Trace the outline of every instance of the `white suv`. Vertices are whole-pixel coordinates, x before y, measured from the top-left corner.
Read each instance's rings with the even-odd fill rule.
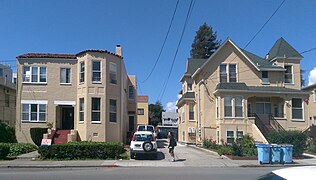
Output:
[[[157,143],[153,134],[151,131],[138,131],[136,132],[135,132],[132,138],[130,145],[130,155],[131,159],[133,159],[139,154],[151,154],[154,159],[158,158],[157,157]]]
[[[138,125],[136,131],[151,131],[153,134],[155,139],[156,137],[157,139],[157,134],[155,129],[153,125]]]

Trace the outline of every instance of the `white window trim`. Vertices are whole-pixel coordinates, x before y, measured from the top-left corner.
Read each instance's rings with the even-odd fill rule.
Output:
[[[128,88],[128,100],[135,100],[135,89],[133,85],[129,85]],[[130,87],[132,87],[133,91],[133,96],[134,97],[130,98]]]
[[[224,63],[222,63],[218,66],[219,72],[219,81],[221,84],[221,70],[220,66],[223,65],[227,66],[226,67],[226,82],[228,82],[227,78],[228,80],[228,75],[227,70],[228,64]]]
[[[238,138],[238,132],[242,132],[244,137],[245,133],[244,135],[244,130],[236,130],[236,139],[240,139],[242,138]]]
[[[98,97],[92,97],[91,99],[91,123],[94,124],[100,124],[101,122],[101,116],[102,118],[101,110],[102,98]],[[100,103],[100,107],[99,111],[100,115],[100,120],[98,121],[92,120],[92,116],[93,112],[99,112],[97,111],[92,109],[93,104],[92,103],[93,103],[92,100],[94,98],[98,99],[96,98],[98,98]]]
[[[242,116],[240,116],[236,117],[236,103],[235,99],[237,96],[235,96],[233,97],[234,101],[234,109],[233,107],[234,111],[233,109],[234,113],[233,115],[235,115],[232,117],[239,118],[244,118],[244,97],[240,95],[238,95],[238,97],[241,97],[241,102],[242,112]]]
[[[71,82],[67,83],[64,83],[60,82],[60,85],[71,85],[72,83],[72,69],[69,67],[61,67],[60,70],[60,76],[61,76],[61,69],[70,69],[70,72],[69,77],[70,75],[69,80]],[[61,77],[60,77],[60,81],[61,81]]]
[[[235,68],[236,72],[235,70],[236,76],[236,82],[239,82],[238,71],[238,64],[236,63],[222,63],[218,66],[219,72],[219,82],[221,82],[220,79],[221,81],[221,76],[220,65],[226,65],[226,82],[229,83],[230,81],[230,73],[229,69],[230,65],[235,65],[236,69]]]
[[[236,82],[238,82],[237,71],[237,64],[235,63],[230,63],[229,65],[228,63],[228,67],[227,70],[228,68],[227,72],[227,76],[228,74],[227,79],[228,81],[226,82],[231,82],[229,81],[230,79],[230,75],[229,66],[231,65],[235,65],[236,70],[235,68],[236,78]]]
[[[234,110],[233,106],[234,108],[233,97],[231,96],[224,96],[223,99],[223,105],[224,109],[223,107],[224,113],[224,118],[234,118],[234,113],[233,108]],[[226,116],[225,113],[225,97],[231,97],[231,103],[232,111],[231,109],[232,116]]]
[[[291,117],[292,121],[301,122],[305,122],[304,113],[304,99],[300,97],[292,97],[291,102]],[[293,111],[292,109],[293,107],[292,102],[293,104],[292,100],[294,99],[301,99],[302,101],[302,119],[293,119],[293,113],[292,115]]]
[[[47,84],[47,67],[45,66],[23,66],[22,71],[23,74],[21,75],[23,76],[22,79],[23,77],[22,82],[24,84]],[[30,74],[29,81],[24,81],[24,67],[28,67],[30,68],[30,72],[29,70]],[[40,68],[44,68],[46,69],[45,76],[46,81],[44,82],[40,82]],[[37,80],[36,82],[32,82],[32,75],[33,69],[36,69],[37,71]]]
[[[231,137],[229,137],[229,138],[233,138],[234,142],[235,140],[235,131],[233,130],[228,129],[227,131],[226,129],[226,143],[228,144],[232,144],[227,142],[228,138],[228,133],[228,131],[232,131],[233,132],[233,136]]]
[[[268,85],[270,84],[269,71],[261,71],[261,84]],[[267,74],[268,78],[263,78],[262,74],[263,72],[267,72]],[[263,80],[268,80],[266,81]]]
[[[91,69],[91,79],[93,84],[98,84],[102,82],[102,61],[100,60],[92,60]],[[94,71],[93,68],[93,63],[95,62],[99,62],[100,64],[100,71]],[[100,74],[100,81],[94,81],[93,78],[93,73],[95,72],[99,72]]]
[[[80,63],[79,61],[79,76],[78,81],[79,79],[79,84],[84,84],[85,82],[85,67],[86,69],[85,65],[85,61],[81,61]],[[83,74],[83,80],[81,83],[81,74]],[[83,65],[83,71],[81,71],[81,65]]]
[[[21,122],[39,123],[46,123],[47,121],[47,102],[46,104],[44,103],[38,103],[41,101],[38,101],[35,103],[34,102],[35,101],[31,101],[25,100],[27,101],[21,100],[21,114],[20,113],[21,118]],[[37,116],[37,120],[35,121],[36,120],[31,120],[31,105],[34,104],[38,105],[37,106],[37,113],[36,111]],[[39,109],[39,105],[45,105],[45,119],[44,121],[40,121],[39,118],[39,113],[40,115]],[[24,120],[23,117],[23,111],[22,107],[24,103],[25,104],[29,106],[29,110],[28,114],[29,114],[28,120]],[[29,102],[33,102],[33,103],[27,103]],[[23,101],[25,102],[22,103],[22,101]]]
[[[85,114],[85,98],[84,97],[80,97],[78,101],[79,103],[78,109],[79,111],[79,117],[78,118],[79,124],[83,124],[85,120],[85,116],[84,118]],[[83,99],[83,110],[82,111],[80,110],[81,102],[80,104],[80,99]],[[84,120],[80,120],[80,116],[83,111],[83,116],[84,114],[83,119]]]
[[[21,100],[21,104],[46,104],[47,106],[48,102],[47,100],[46,100]]]
[[[291,66],[291,71],[292,79],[292,83],[286,83],[285,80],[285,71],[284,74],[284,84],[293,85],[295,84],[294,79],[293,65],[285,65],[284,66],[285,69],[285,66]]]

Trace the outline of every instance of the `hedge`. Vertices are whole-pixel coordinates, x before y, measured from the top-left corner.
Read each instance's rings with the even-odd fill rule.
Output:
[[[274,131],[270,133],[269,134],[268,138],[270,143],[281,144],[292,144],[293,146],[293,156],[302,156],[303,153],[306,148],[307,135],[305,133],[298,131],[282,131],[278,132]]]
[[[118,142],[69,142],[71,143],[61,144],[54,144],[50,146],[40,146],[38,151],[41,156],[42,159],[52,159],[62,160],[85,159],[117,159],[121,158],[121,156],[126,150],[124,149],[122,144]]]
[[[47,128],[31,128],[30,130],[30,134],[33,141],[38,147],[39,145],[40,147],[41,143],[43,137],[43,134],[47,133]]]
[[[2,122],[0,122],[0,143],[13,143],[17,142],[15,134],[15,132],[14,128],[13,128],[6,124]]]
[[[10,149],[9,145],[6,143],[0,143],[0,159],[5,159],[9,153]]]
[[[9,152],[8,156],[15,157],[13,156],[18,156],[22,154],[28,153],[34,151],[35,151],[39,148],[36,145],[27,143],[12,143],[8,144],[10,148],[10,152]]]

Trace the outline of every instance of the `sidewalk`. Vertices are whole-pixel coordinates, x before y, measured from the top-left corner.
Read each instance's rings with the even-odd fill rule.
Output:
[[[167,148],[161,149],[161,151],[165,157],[158,160],[151,160],[147,159],[139,160],[82,160],[62,161],[40,160],[38,158],[38,153],[34,152],[22,155],[17,158],[17,159],[9,161],[0,161],[0,168],[67,168],[90,167],[284,167],[297,166],[316,165],[316,157],[311,155],[309,159],[294,160],[294,164],[271,164],[259,165],[257,160],[232,160],[224,156],[220,156],[215,152],[202,148],[195,146],[191,146],[181,145],[176,148],[177,162],[170,162],[171,156],[166,152]]]

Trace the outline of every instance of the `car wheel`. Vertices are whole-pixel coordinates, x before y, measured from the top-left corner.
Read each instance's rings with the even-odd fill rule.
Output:
[[[153,148],[153,144],[150,142],[144,142],[143,145],[143,150],[146,152],[148,152],[152,150]]]

